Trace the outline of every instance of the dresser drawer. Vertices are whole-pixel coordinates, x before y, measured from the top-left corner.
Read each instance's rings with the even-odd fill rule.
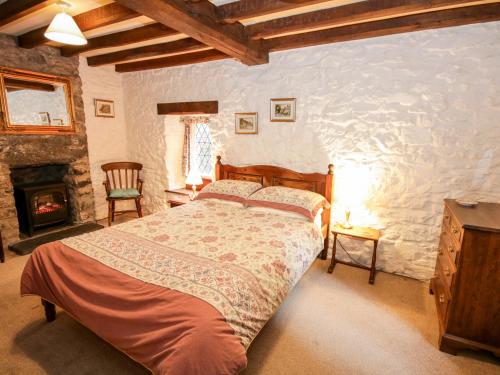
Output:
[[[449,228],[450,226],[451,218],[452,216],[450,211],[448,207],[445,206],[444,210],[443,219],[443,225],[442,227],[444,231],[444,228]]]
[[[436,306],[441,327],[445,327],[446,315],[450,300],[449,296],[446,292],[441,278],[439,274],[431,280],[431,284],[432,288],[435,298]]]
[[[458,246],[460,247],[462,242],[463,230],[462,225],[452,216],[451,216],[449,228],[449,232],[451,236]]]
[[[436,268],[437,272],[441,279],[446,292],[451,296],[451,289],[454,276],[456,272],[455,266],[452,263],[445,250],[442,253],[438,255],[437,265]]]
[[[460,250],[460,248],[454,241],[450,232],[445,229],[441,234],[441,236],[438,250],[439,254],[443,253],[447,254],[453,264],[456,265],[457,258],[457,254]]]

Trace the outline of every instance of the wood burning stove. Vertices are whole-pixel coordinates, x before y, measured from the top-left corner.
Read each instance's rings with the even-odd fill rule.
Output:
[[[38,183],[34,184],[27,184],[14,186],[14,193],[19,222],[20,231],[32,237],[35,230],[48,226],[64,223],[71,223],[68,193],[65,183],[45,183],[41,184]]]

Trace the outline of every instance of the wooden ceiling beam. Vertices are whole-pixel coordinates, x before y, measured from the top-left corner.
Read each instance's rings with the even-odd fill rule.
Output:
[[[234,23],[241,20],[262,16],[270,14],[325,2],[330,0],[247,0],[241,0],[222,5],[218,7],[219,17],[224,23]]]
[[[500,3],[489,4],[465,7],[406,16],[384,20],[370,22],[305,33],[292,35],[264,40],[270,51],[279,51],[325,44],[355,40],[423,30],[465,25],[469,24],[494,21],[500,20]]]
[[[134,11],[115,3],[111,3],[104,6],[73,16],[73,18],[82,32],[88,31],[94,29],[123,21],[141,16]],[[21,35],[18,38],[18,46],[25,48],[32,48],[45,43],[49,41],[44,36],[44,34],[49,25],[44,26]]]
[[[115,64],[115,63],[147,58],[170,54],[191,52],[202,49],[207,48],[207,46],[200,42],[192,38],[187,38],[171,42],[151,45],[124,50],[111,53],[88,57],[87,60],[89,66],[97,66],[109,64]]]
[[[189,53],[154,59],[120,64],[115,65],[115,71],[123,73],[124,72],[132,72],[146,70],[163,68],[193,64],[231,58],[218,50],[211,49],[205,51]]]
[[[268,52],[262,46],[262,42],[249,40],[242,24],[221,25],[218,21],[217,7],[207,0],[202,0],[192,3],[181,0],[115,0],[120,4],[136,11],[189,36],[232,57],[236,58],[248,65],[268,63]]]
[[[26,0],[22,1],[16,0],[8,0],[0,5],[0,27],[4,26],[14,21],[31,14],[39,10],[56,3],[57,0]]]
[[[51,92],[55,91],[54,85],[36,81],[20,80],[21,79],[4,78],[4,83],[7,91],[27,90],[31,90]]]
[[[81,53],[98,49],[118,47],[130,44],[146,41],[163,37],[174,36],[180,35],[179,32],[159,23],[156,23],[120,32],[105,35],[88,39],[88,44],[81,46],[65,46],[61,47],[61,55],[68,57]]]
[[[477,4],[477,1],[465,0],[430,0],[426,1],[418,0],[379,0],[375,1],[365,1],[332,8],[285,17],[251,25],[247,27],[247,32],[251,38],[256,39],[273,37],[282,34],[306,31],[308,29],[333,27],[376,20],[383,18],[389,18],[398,17],[415,13],[419,13],[435,11],[445,8],[466,6],[472,3]]]

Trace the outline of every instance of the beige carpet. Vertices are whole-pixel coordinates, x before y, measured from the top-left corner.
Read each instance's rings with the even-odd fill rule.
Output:
[[[303,278],[274,317],[263,330],[253,344],[248,354],[249,365],[244,375],[255,374],[291,375],[301,374],[500,374],[500,361],[490,354],[466,352],[456,357],[437,351],[437,324],[433,300],[427,291],[428,284],[379,272],[374,286],[368,285],[368,272],[338,264],[333,274],[326,274],[327,262],[318,260]],[[43,310],[37,297],[19,298],[19,278],[27,258],[8,254],[7,262],[0,265],[0,374],[69,374],[73,375],[96,374],[147,374],[145,370],[60,311],[55,322],[48,324],[44,321]]]

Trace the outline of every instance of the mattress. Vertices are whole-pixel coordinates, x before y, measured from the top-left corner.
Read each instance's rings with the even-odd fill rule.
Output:
[[[34,251],[22,275],[21,293],[37,295],[61,307],[95,333],[156,374],[236,374],[246,367],[246,351],[257,334],[276,311],[286,296],[312,263],[324,245],[321,230],[311,222],[297,218],[250,210],[237,206],[201,200],[112,227],[41,246]]]

